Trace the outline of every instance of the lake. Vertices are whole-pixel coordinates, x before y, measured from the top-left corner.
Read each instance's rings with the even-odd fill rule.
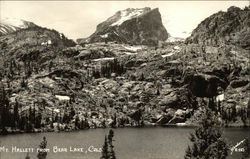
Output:
[[[54,132],[48,133],[21,134],[2,136],[0,136],[0,150],[1,154],[0,159],[25,159],[26,153],[17,151],[21,148],[29,148],[31,159],[37,159],[36,152],[31,153],[31,147],[35,152],[44,135],[47,139],[48,143],[48,148],[50,151],[48,154],[47,159],[99,159],[102,153],[98,152],[92,152],[102,148],[104,140],[104,136],[108,133],[109,129],[88,129],[90,130],[85,130],[73,132],[62,132],[58,133]],[[114,129],[114,140],[115,152],[118,159],[183,159],[184,154],[187,147],[190,143],[189,138],[189,134],[194,131],[194,128],[174,127],[148,127],[146,128],[120,128]],[[235,145],[239,142],[246,138],[249,138],[249,132],[250,128],[225,128],[223,132],[226,139],[231,145]],[[229,159],[239,158],[240,152],[234,152],[233,155],[229,155]],[[9,152],[5,152],[7,147]],[[68,152],[71,150],[76,150],[73,152]]]

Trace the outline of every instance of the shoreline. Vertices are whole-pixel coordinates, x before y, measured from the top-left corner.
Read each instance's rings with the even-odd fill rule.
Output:
[[[155,127],[172,128],[195,128],[199,125],[191,124],[182,124],[176,123],[178,124],[172,124],[156,125],[158,124],[152,125],[137,126],[133,126],[115,127],[101,127],[91,128],[81,129],[63,130],[47,130],[37,129],[31,132],[27,132],[19,130],[15,130],[4,132],[6,133],[1,132],[0,135],[1,136],[7,135],[24,134],[42,133],[48,133],[52,132],[56,133],[65,132],[72,132],[88,130],[93,129],[108,129],[125,128],[148,128]],[[227,126],[223,126],[220,128],[246,128],[246,129],[250,128],[250,126],[249,125],[245,126],[239,125],[231,125]]]

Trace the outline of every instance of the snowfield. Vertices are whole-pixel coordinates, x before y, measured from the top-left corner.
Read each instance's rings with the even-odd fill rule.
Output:
[[[137,17],[143,14],[144,12],[144,10],[142,9],[137,9],[133,10],[131,9],[127,9],[129,10],[125,10],[121,11],[120,18],[120,19],[112,24],[110,25],[113,26],[120,25],[124,22],[135,17]]]
[[[114,60],[114,57],[106,57],[104,58],[100,58],[92,60],[95,61],[98,62],[96,61],[101,61]]]
[[[26,24],[25,26],[25,21],[20,19],[12,18],[3,18],[2,20],[1,18],[1,23],[10,27],[14,30],[16,30],[18,28],[27,28]]]
[[[172,52],[167,54],[161,55],[163,58],[171,56],[175,54],[176,53]]]
[[[60,100],[70,100],[70,97],[68,96],[56,95],[54,96]]]
[[[132,52],[137,52],[137,51],[142,49],[142,47],[140,46],[124,46],[125,49]]]

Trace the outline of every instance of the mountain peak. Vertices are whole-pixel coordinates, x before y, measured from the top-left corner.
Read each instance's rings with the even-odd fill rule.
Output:
[[[31,27],[33,27],[38,26],[33,23],[34,22],[29,22],[24,20],[15,18],[6,17],[1,19],[0,20],[0,35],[3,35],[11,33],[21,29],[25,29]]]
[[[157,45],[158,41],[165,41],[168,37],[168,33],[162,23],[161,15],[158,8],[152,9],[148,7],[143,8],[129,8],[116,12],[113,16],[109,18],[105,21],[97,25],[96,31],[84,42],[91,42],[89,43],[98,42],[103,42],[114,41],[120,43],[140,44],[151,45]]]
[[[118,14],[119,18],[120,19],[115,22],[111,24],[111,26],[120,25],[125,21],[139,16],[148,12],[152,9],[148,7],[144,7],[146,8],[128,8],[124,10],[120,11],[119,11],[115,14]]]
[[[237,7],[233,6],[232,6],[228,8],[226,12],[221,11],[210,16],[201,22],[193,31],[190,37],[187,38],[186,42],[189,43],[195,43],[216,46],[232,44],[235,45],[240,46],[246,49],[250,49],[249,45],[250,39],[249,32],[250,34],[249,27],[249,22],[250,16],[249,11],[249,7],[244,8],[246,9],[241,9]]]

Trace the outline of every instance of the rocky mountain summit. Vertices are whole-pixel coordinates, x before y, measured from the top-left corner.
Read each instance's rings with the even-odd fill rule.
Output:
[[[40,45],[44,45],[63,46],[71,46],[75,45],[75,43],[67,38],[61,33],[60,33],[53,29],[50,29],[43,27],[37,25],[32,22],[30,22],[23,20],[12,18],[4,18],[6,19],[1,19],[0,28],[0,39],[3,45],[5,45],[9,47],[15,46],[16,47],[21,47],[28,46],[30,47]]]
[[[2,18],[4,19],[0,19],[0,36],[4,35],[17,31],[21,29],[25,29],[33,27],[34,27],[38,26],[32,22],[29,22],[24,20],[12,18]]]
[[[212,15],[201,22],[193,31],[191,36],[187,39],[187,43],[195,43],[207,45],[219,46],[223,44],[231,44],[240,46],[247,49],[250,49],[250,8],[249,6],[242,9],[232,6],[225,12],[221,11]]]
[[[124,10],[116,12],[116,14],[105,21],[99,24],[98,25],[95,32],[90,37],[85,40],[90,43],[97,42],[103,42],[114,41],[120,43],[139,44],[152,45],[156,45],[160,41],[165,41],[168,37],[168,33],[164,27],[162,21],[160,13],[158,9],[159,8],[151,9],[147,7],[145,8],[136,9],[130,8]]]
[[[75,42],[67,38],[61,33],[60,33],[55,30],[41,27],[31,22],[23,21],[24,20],[19,21],[15,20],[15,24],[19,24],[21,25],[16,25],[8,23],[12,30],[9,29],[8,32],[4,28],[0,28],[5,31],[0,37],[0,48],[1,50],[0,59],[23,61],[29,62],[28,61],[33,58],[37,59],[36,63],[39,64],[41,60],[42,62],[47,61],[47,59],[55,56],[54,54],[49,52],[57,49],[76,45]],[[8,25],[0,25],[5,27],[6,29]],[[4,64],[2,60],[0,64]]]

